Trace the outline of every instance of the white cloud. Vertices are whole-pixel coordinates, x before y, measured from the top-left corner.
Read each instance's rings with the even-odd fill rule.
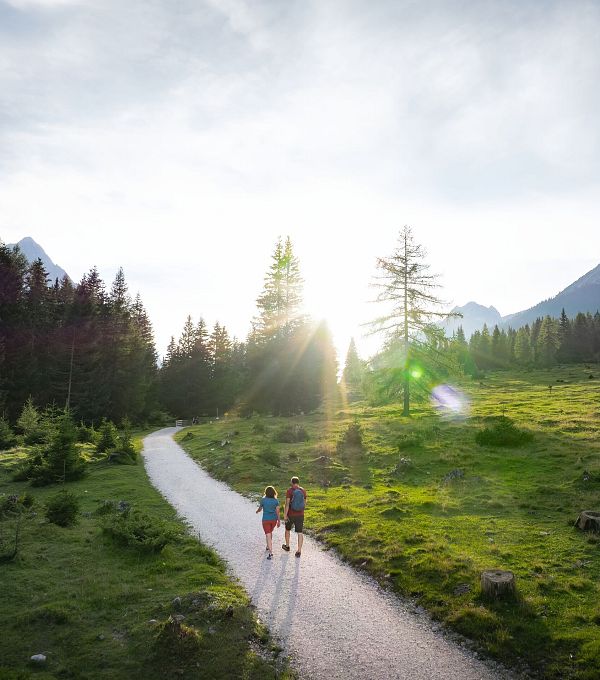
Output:
[[[600,10],[594,2],[555,2],[540,10],[537,3],[468,5],[461,3],[290,3],[211,0],[205,3],[71,3],[56,16],[32,1],[27,7],[37,20],[20,24],[0,42],[0,234],[9,241],[32,234],[75,278],[95,262],[109,279],[121,263],[153,313],[162,347],[189,311],[222,321],[244,335],[276,235],[291,233],[307,273],[307,299],[311,306],[334,317],[339,335],[346,337],[370,314],[368,284],[375,256],[391,251],[398,226],[411,222],[430,250],[435,270],[444,272],[450,298],[459,304],[474,296],[508,313],[553,293],[598,251],[598,134],[600,50],[597,45]],[[569,262],[565,262],[565,224],[569,235]],[[539,261],[556,261],[554,270],[539,268]],[[499,285],[507,271],[514,286]],[[82,233],[90,246],[82,250]]]

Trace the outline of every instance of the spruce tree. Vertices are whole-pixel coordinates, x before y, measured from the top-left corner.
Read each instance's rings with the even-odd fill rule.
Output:
[[[532,359],[531,345],[530,342],[529,327],[526,326],[519,329],[516,333],[514,349],[515,359],[518,364],[522,366],[526,366],[530,364]]]
[[[354,338],[351,338],[347,353],[344,367],[342,375],[342,384],[351,397],[356,396],[360,393],[365,369],[364,363],[360,358],[358,354]]]
[[[549,316],[545,316],[541,324],[537,340],[537,344],[536,361],[541,365],[547,367],[555,363],[556,359],[556,355],[559,345],[558,323]]]

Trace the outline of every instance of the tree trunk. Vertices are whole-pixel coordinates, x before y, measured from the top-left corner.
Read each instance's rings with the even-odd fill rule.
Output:
[[[510,571],[496,570],[489,570],[483,572],[481,576],[481,587],[483,595],[489,599],[493,600],[502,599],[513,599],[516,595],[516,587],[514,574]]]
[[[407,236],[405,233],[404,238],[404,286],[403,290],[404,300],[404,347],[405,355],[404,359],[405,363],[403,399],[403,416],[410,416],[410,383],[409,360],[409,334],[408,311],[408,266],[407,261],[408,257],[407,250]]]
[[[581,511],[578,519],[575,524],[576,527],[582,530],[587,531],[600,532],[600,512],[590,511]]]

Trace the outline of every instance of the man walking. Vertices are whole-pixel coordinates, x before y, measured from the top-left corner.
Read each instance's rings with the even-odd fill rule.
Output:
[[[295,556],[300,558],[303,544],[303,534],[304,512],[306,501],[306,492],[303,488],[299,486],[299,478],[295,476],[291,478],[291,487],[287,490],[284,513],[285,529],[285,542],[282,546],[283,550],[290,552],[290,534],[292,526],[294,527],[298,540],[297,550]]]

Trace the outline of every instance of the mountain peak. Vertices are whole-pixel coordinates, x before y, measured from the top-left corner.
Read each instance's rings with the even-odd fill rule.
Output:
[[[585,274],[562,291],[559,295],[572,292],[580,288],[591,285],[600,285],[600,264]]]
[[[37,243],[32,237],[26,236],[15,244],[7,244],[9,248],[17,246],[30,264],[40,258],[49,276],[50,282],[53,283],[56,278],[61,279],[68,275],[63,268],[54,263],[44,250],[42,246]]]

